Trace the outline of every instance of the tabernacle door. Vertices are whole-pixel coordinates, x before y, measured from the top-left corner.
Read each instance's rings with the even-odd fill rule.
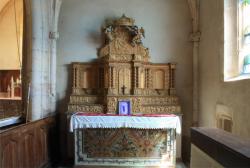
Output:
[[[131,86],[131,70],[128,68],[121,68],[119,71],[118,76],[119,74],[119,78],[117,79],[119,79],[118,84],[119,82],[119,94],[123,95],[124,94],[130,94]]]

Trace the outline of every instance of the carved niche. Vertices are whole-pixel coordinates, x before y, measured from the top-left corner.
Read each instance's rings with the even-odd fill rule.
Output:
[[[144,29],[139,27],[134,24],[134,20],[123,15],[120,19],[114,20],[112,24],[106,26],[103,30],[105,37],[105,42],[103,46],[99,51],[98,58],[96,61],[87,63],[76,62],[72,63],[73,69],[72,93],[70,97],[70,101],[68,107],[68,112],[74,112],[78,111],[85,112],[108,113],[116,113],[118,101],[129,100],[132,106],[131,109],[133,113],[179,113],[181,111],[178,98],[175,94],[175,80],[174,73],[176,65],[172,63],[150,63],[149,49],[144,47],[142,43],[142,39],[145,33]]]

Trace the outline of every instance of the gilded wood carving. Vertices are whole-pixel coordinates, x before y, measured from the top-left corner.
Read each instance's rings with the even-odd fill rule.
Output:
[[[103,46],[99,51],[98,58],[95,62],[85,63],[73,63],[73,81],[72,92],[68,109],[69,112],[74,112],[79,111],[86,112],[109,113],[117,113],[117,103],[122,100],[130,100],[132,105],[132,113],[180,113],[181,111],[178,98],[175,94],[175,79],[174,74],[175,68],[175,64],[171,63],[164,63],[158,64],[149,62],[149,49],[143,46],[142,40],[145,36],[145,31],[134,24],[134,20],[123,15],[120,19],[114,20],[112,24],[106,26],[103,30],[105,37],[105,42]]]

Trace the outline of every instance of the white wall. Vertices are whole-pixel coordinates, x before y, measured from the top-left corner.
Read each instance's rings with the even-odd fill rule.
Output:
[[[199,84],[200,88],[200,116],[199,120],[201,126],[215,127],[216,125],[215,117],[216,107],[217,104],[221,104],[227,107],[232,110],[234,119],[233,126],[233,133],[238,135],[244,137],[250,138],[250,121],[249,123],[250,115],[250,79],[246,80],[233,82],[223,82],[223,58],[224,54],[223,49],[224,45],[223,34],[223,0],[201,0],[201,29],[202,35],[200,45],[199,65],[200,69],[200,80]]]
[[[97,48],[101,47],[102,43],[101,34],[101,27],[108,18],[120,17],[123,13],[135,19],[137,25],[143,27],[146,32],[146,37],[143,41],[144,45],[150,49],[151,61],[156,63],[163,62],[177,62],[177,70],[176,77],[177,93],[181,99],[182,110],[184,114],[184,136],[188,136],[191,123],[192,113],[192,42],[189,41],[189,35],[192,31],[191,18],[187,2],[186,0],[100,0],[64,0],[62,4],[59,22],[59,37],[57,49],[58,54],[57,59],[57,90],[58,110],[63,113],[67,111],[68,96],[71,90],[71,73],[70,64],[77,61],[82,62],[97,58]]]

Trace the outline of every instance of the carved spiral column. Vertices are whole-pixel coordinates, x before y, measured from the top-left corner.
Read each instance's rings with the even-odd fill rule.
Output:
[[[152,88],[152,84],[150,83],[152,83],[151,70],[150,68],[146,68],[145,71],[145,88],[147,89],[151,89]]]
[[[169,88],[169,94],[171,95],[175,95],[176,93],[175,86],[175,82],[173,81],[175,81],[174,77],[176,65],[174,64],[170,64],[170,69],[169,73],[170,79],[170,85],[169,83],[170,87],[169,85],[170,90]]]
[[[135,70],[135,88],[137,89],[139,85],[139,84],[138,81],[139,83],[138,78],[138,69],[140,68],[136,67]]]
[[[104,87],[105,89],[109,88],[109,78],[110,80],[109,75],[109,69],[107,68],[110,68],[106,65],[105,64],[104,71]]]
[[[79,86],[80,88],[79,83],[80,85],[79,79],[80,81],[79,76],[80,76],[79,73],[79,66],[78,65],[74,65],[74,69],[73,74],[74,72],[73,76],[74,80],[73,78],[73,88],[74,94],[77,94],[78,92]]]
[[[169,89],[169,81],[168,83],[169,79],[169,69],[165,69],[165,77],[164,81],[165,87],[164,89],[167,89],[165,90]]]
[[[147,89],[149,85],[147,84],[149,84],[149,80],[148,69],[144,69],[145,75],[145,88]]]
[[[110,94],[114,94],[115,90],[115,74],[114,69],[116,69],[112,66],[109,66],[108,69],[108,93]]]
[[[139,82],[139,67],[138,66],[134,66],[134,78],[133,82],[134,80],[133,92],[134,94],[138,94]]]
[[[112,82],[112,67],[108,67],[108,94],[111,94]]]
[[[113,67],[110,67],[110,88],[113,88],[114,87],[113,80],[114,82],[113,77]]]
[[[137,67],[134,67],[133,70],[133,89],[135,89],[137,85],[137,80],[136,82],[137,79],[137,74],[136,73],[137,69],[136,71]]]
[[[140,72],[141,68],[139,67],[137,67],[137,88],[139,88],[141,83],[140,78]]]
[[[117,79],[116,72],[116,67],[112,67],[112,87],[115,88],[117,87],[117,82],[116,77]]]
[[[145,89],[146,82],[145,78],[146,79],[145,69],[146,68],[142,67],[140,69],[140,87],[141,89]]]
[[[149,83],[149,88],[152,89],[153,88],[152,75],[152,69],[148,69],[148,76],[149,74],[148,78],[149,76],[148,83],[149,81],[148,85]]]
[[[76,66],[73,65],[73,87],[72,85],[73,89],[75,88],[76,88],[76,82],[77,84],[76,78],[77,70]],[[73,90],[73,91],[74,91],[74,90]]]
[[[99,70],[98,74],[99,84],[99,89],[103,88],[104,86],[105,81],[104,78],[104,71],[103,67],[100,67]]]

